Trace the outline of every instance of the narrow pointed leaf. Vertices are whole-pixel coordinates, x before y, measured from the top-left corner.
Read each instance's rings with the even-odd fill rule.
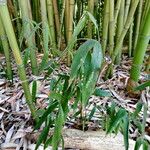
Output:
[[[112,132],[115,127],[119,124],[126,115],[126,110],[124,109],[120,109],[116,114],[112,120],[111,121],[109,127],[107,131],[107,134]]]

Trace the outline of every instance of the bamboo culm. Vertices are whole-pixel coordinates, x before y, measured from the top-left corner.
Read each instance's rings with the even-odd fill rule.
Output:
[[[9,42],[11,48],[17,65],[18,71],[19,76],[21,81],[25,96],[26,100],[27,103],[29,107],[33,118],[34,118],[37,122],[38,118],[36,115],[36,110],[34,105],[32,101],[32,97],[29,89],[28,81],[26,75],[25,70],[21,56],[20,52],[15,35],[11,21],[8,10],[6,0],[2,2],[0,0],[0,13],[2,21],[4,25],[5,29]]]

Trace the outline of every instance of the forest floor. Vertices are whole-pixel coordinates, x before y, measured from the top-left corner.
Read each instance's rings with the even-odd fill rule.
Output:
[[[7,81],[3,76],[4,72],[0,72],[0,143],[1,147],[0,149],[5,150],[17,150],[21,149],[25,150],[30,145],[34,144],[36,139],[33,135],[33,123],[30,112],[27,106],[21,84],[17,74],[17,69],[16,65],[13,65],[13,69],[14,75],[13,84]],[[87,107],[87,113],[88,115],[95,105],[100,106],[105,106],[111,104],[112,101],[116,103],[120,107],[122,107],[131,112],[135,111],[136,104],[139,100],[147,102],[149,110],[148,109],[148,114],[146,128],[146,137],[150,142],[150,87],[148,87],[143,91],[141,93],[140,97],[132,97],[126,90],[126,86],[129,76],[129,72],[132,61],[125,56],[124,56],[121,62],[121,65],[115,67],[112,78],[106,81],[102,79],[104,75],[105,68],[101,71],[99,79],[96,86],[107,91],[112,95],[107,97],[101,97],[91,96],[89,103]],[[30,84],[34,80],[38,80],[40,85],[36,96],[37,100],[36,101],[38,109],[44,109],[49,105],[47,100],[50,92],[50,78],[44,79],[43,75],[36,77],[31,75],[30,69],[27,69],[29,82]],[[97,131],[102,128],[100,123],[101,119],[101,115],[106,111],[102,112],[95,112],[93,117],[91,119],[87,124],[87,131]],[[80,129],[80,124],[77,118],[72,118],[72,114],[70,111],[70,115],[66,123],[65,128]],[[135,139],[139,134],[134,125],[130,127],[130,138]],[[57,75],[57,71],[68,72],[69,68],[62,64],[59,70],[55,70]],[[146,73],[142,72],[141,74],[140,81],[142,84],[146,79]],[[4,56],[0,54],[0,60],[3,60],[4,65]],[[141,112],[141,119],[143,114]]]

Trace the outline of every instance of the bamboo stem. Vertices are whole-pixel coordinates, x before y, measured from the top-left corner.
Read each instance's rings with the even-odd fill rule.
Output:
[[[108,34],[108,29],[109,15],[109,0],[105,0],[104,3],[104,13],[103,17],[104,15],[103,19],[103,23],[102,38],[102,46],[103,54],[105,54],[107,43],[108,38],[107,40]]]
[[[65,11],[66,0],[63,1],[62,11],[60,23],[60,28],[59,32],[60,30],[59,34],[58,45],[58,50],[60,50],[62,37],[62,32],[61,34],[62,31],[63,23]]]
[[[146,17],[144,25],[142,31],[140,33],[136,48],[136,52],[133,59],[133,62],[130,74],[130,79],[136,82],[138,82],[139,78],[142,65],[144,58],[145,53],[147,48],[150,37],[150,7],[149,10],[147,14],[147,17]]]
[[[128,16],[130,4],[131,2],[131,0],[126,0],[125,3],[125,7],[124,20],[124,24],[126,21]]]
[[[56,31],[55,33],[54,19],[54,12],[53,7],[52,0],[47,0],[47,4],[48,18],[50,33],[50,38],[52,49],[54,50],[58,49],[56,47],[56,36],[55,35]],[[53,54],[53,51],[52,52]]]
[[[130,58],[132,54],[133,44],[133,37],[132,39],[133,35],[133,23],[132,23],[129,29],[129,49],[128,54]]]
[[[114,16],[115,20],[115,23],[113,24],[116,24],[119,12],[122,0],[118,0],[114,11],[114,14],[115,18]]]
[[[6,34],[1,20],[1,16],[0,19],[0,39],[1,39],[4,52],[6,61],[6,71],[7,77],[9,80],[13,80],[13,76],[11,64],[10,52],[9,51],[9,46]]]
[[[89,21],[88,24],[88,28],[87,32],[88,38],[90,38],[91,40],[93,32],[92,30],[93,26],[91,21]],[[93,14],[94,8],[94,0],[88,0],[88,11],[92,14]]]
[[[109,0],[109,7],[110,11],[109,18],[109,51],[110,57],[112,55],[114,47],[114,32],[115,28],[113,27],[115,27],[114,22],[114,0]]]
[[[56,30],[57,34],[57,41],[58,39],[58,35],[60,27],[60,21],[58,9],[57,1],[56,0],[52,0],[53,2],[53,6],[55,19]]]
[[[11,21],[8,10],[6,0],[2,0],[4,1],[0,1],[0,13],[2,21],[4,25],[5,30],[8,37],[9,43],[13,53],[16,63],[17,63],[18,71],[24,92],[26,99],[26,101],[30,109],[32,115],[35,120],[37,120],[36,111],[35,107],[32,101],[32,97],[30,92],[27,78],[25,73],[25,69],[23,63],[19,49],[15,35]]]
[[[116,43],[116,44],[112,58],[113,63],[116,57],[119,52],[120,48],[121,49],[124,38],[132,22],[133,16],[137,7],[137,6],[139,2],[139,0],[134,0],[133,4],[132,4],[128,15],[127,20],[122,31],[121,35],[119,37],[117,42]]]
[[[142,13],[143,1],[144,0],[140,0],[139,5],[138,11],[138,15],[136,20],[136,24],[135,35],[134,41],[133,52],[133,56],[135,52],[135,50],[137,43],[138,38],[140,29],[141,17]]]
[[[145,4],[143,9],[143,13],[141,19],[142,17],[140,28],[140,33],[143,28],[147,14],[150,7],[150,1],[149,0],[145,0]]]
[[[47,60],[48,58],[48,45],[49,41],[48,30],[49,26],[48,28],[47,12],[46,5],[46,0],[40,0],[41,12],[42,26],[43,41],[43,46],[44,50],[42,51],[44,51],[44,55],[47,56]]]
[[[28,9],[28,5],[27,1],[21,0],[19,0],[20,8],[21,6],[22,18],[23,22],[24,36],[27,41],[27,45],[30,49],[30,55],[31,65],[32,71],[34,75],[38,75],[38,70],[36,57],[35,44],[35,38],[33,33],[32,32],[30,22],[30,17]]]
[[[69,3],[69,12],[68,25],[68,43],[69,43],[72,37],[73,29],[73,18],[74,12],[73,14],[74,10],[74,0],[70,0]],[[69,67],[71,63],[71,57],[70,53],[73,53],[70,51],[68,51],[67,63]]]
[[[123,30],[124,24],[124,5],[125,7],[124,3],[125,5],[125,0],[122,0],[119,12],[118,19],[118,23],[117,21],[118,25],[117,23],[117,29],[116,34],[117,32],[116,37],[117,40],[115,41],[118,41],[121,34]],[[120,64],[121,59],[122,49],[120,49],[118,54],[116,58],[116,64]]]

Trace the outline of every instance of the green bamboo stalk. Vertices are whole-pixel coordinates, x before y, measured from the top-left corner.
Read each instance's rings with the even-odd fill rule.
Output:
[[[109,0],[109,8],[110,12],[109,17],[109,51],[110,57],[112,55],[114,47],[114,33],[115,29],[114,18],[114,0]]]
[[[116,28],[117,32],[116,30],[116,36],[117,40],[115,41],[118,41],[121,34],[123,30],[124,24],[124,12],[125,0],[122,0],[121,3],[121,4],[118,16],[117,29]],[[122,50],[121,48],[116,58],[116,64],[120,64],[121,58]]]
[[[125,7],[124,20],[124,25],[126,21],[128,16],[130,4],[131,4],[131,0],[126,0],[125,3]]]
[[[21,30],[21,24],[20,20],[19,16],[20,18],[18,11],[19,11],[19,7],[17,1],[15,0],[13,0],[14,10],[14,14],[16,19],[17,29],[17,38],[21,37],[20,36]]]
[[[64,28],[65,32],[65,36],[66,42],[68,45],[68,24],[69,20],[68,22],[69,18],[69,1],[67,0],[65,0],[65,19],[64,17],[65,21],[65,26]]]
[[[35,107],[32,101],[32,97],[30,91],[27,78],[26,75],[25,70],[21,56],[20,52],[15,35],[11,21],[8,10],[6,0],[1,0],[0,3],[0,13],[3,25],[4,25],[5,30],[8,37],[9,43],[13,53],[16,63],[17,63],[18,71],[22,85],[26,99],[26,101],[30,109],[32,115],[35,120],[37,120],[36,111]]]
[[[117,0],[116,6],[114,12],[114,14],[115,18],[114,16],[115,20],[115,23],[113,24],[116,24],[119,12],[122,0]]]
[[[27,1],[21,0],[19,0],[19,2],[21,9],[23,23],[24,35],[24,36],[27,41],[27,45],[30,49],[30,56],[31,64],[32,72],[34,75],[38,75],[38,69],[36,57],[35,44],[35,38],[33,33],[32,33],[30,21],[30,17],[28,9],[28,5]]]
[[[32,0],[32,4],[31,2],[32,6],[32,10],[35,10],[33,11],[32,12],[34,22],[35,20],[38,24],[40,21],[40,17],[39,13],[40,5],[40,1],[38,0]]]
[[[42,48],[44,48],[43,52],[44,50],[44,55],[47,56],[47,60],[48,58],[48,46],[49,40],[47,35],[48,33],[47,34],[48,30],[49,26],[48,28],[47,12],[46,5],[46,0],[40,0],[41,12],[42,26],[43,39],[43,43],[44,47]]]
[[[93,25],[91,21],[89,21],[88,24],[88,28],[87,32],[88,38],[90,38],[91,39],[93,34],[93,30],[92,32]],[[88,0],[88,11],[92,14],[93,14],[94,8],[94,0]]]
[[[69,3],[69,12],[70,16],[69,14],[68,27],[68,40],[69,42],[72,36],[73,28],[73,18],[74,12],[73,14],[74,8],[74,0],[70,0]]]
[[[140,33],[143,28],[147,14],[150,7],[150,1],[149,0],[145,0],[144,8],[143,9],[143,13],[141,18],[140,31],[139,31]]]
[[[60,48],[61,46],[62,35],[61,31],[62,33],[63,24],[64,16],[65,12],[66,0],[64,0],[63,3],[61,16],[60,23],[60,28],[58,36],[59,36],[58,41],[58,50],[62,49]]]
[[[122,31],[121,35],[119,37],[117,42],[116,43],[116,44],[113,55],[112,54],[112,59],[113,63],[122,46],[123,41],[126,34],[132,22],[135,11],[139,2],[139,0],[134,0],[133,4],[132,4],[128,15],[127,20]]]
[[[47,0],[47,5],[48,19],[50,34],[50,38],[52,49],[54,50],[58,49],[56,47],[56,38],[55,34],[56,34],[55,30],[54,21],[54,14],[52,0]],[[53,51],[52,52],[53,54]]]
[[[129,49],[128,54],[130,58],[132,54],[133,44],[133,28],[134,24],[132,23],[129,29]]]
[[[105,54],[107,43],[108,38],[107,40],[108,34],[108,29],[109,15],[109,0],[105,0],[104,3],[104,8],[103,23],[102,38],[102,46],[103,54]]]
[[[150,8],[149,8],[146,19],[145,18],[145,22],[142,30],[140,33],[136,48],[135,52],[136,50],[136,52],[134,56],[132,65],[130,73],[130,80],[135,81],[133,82],[138,82],[139,78],[142,65],[144,58],[145,53],[148,45],[148,43],[150,39]]]
[[[27,9],[28,7],[28,12],[30,20],[33,20],[31,7],[30,0],[26,0],[27,2],[27,7],[28,5]]]
[[[106,77],[106,80],[108,76],[111,76],[112,68],[113,68],[113,64],[115,60],[117,55],[118,55],[123,43],[124,38],[132,22],[134,14],[138,5],[139,1],[140,0],[134,0],[131,6],[127,19],[121,34],[120,37],[119,36],[117,43],[116,41],[116,46],[115,46],[113,54],[111,58],[112,58],[112,62],[109,66],[105,77]]]
[[[53,2],[54,15],[55,19],[55,23],[57,36],[57,42],[58,40],[58,35],[60,27],[60,19],[58,9],[58,5],[56,0],[52,0]]]
[[[69,3],[69,16],[68,20],[69,18],[68,23],[68,43],[69,43],[72,37],[73,29],[73,22],[74,8],[74,0],[70,0]],[[70,53],[72,53],[68,51],[67,63],[69,67],[71,63],[71,57]]]
[[[136,21],[136,25],[135,34],[134,43],[133,50],[133,54],[134,56],[136,46],[137,44],[137,42],[139,34],[140,26],[141,20],[142,10],[143,4],[143,0],[140,0],[139,5],[138,11],[138,15]]]
[[[9,50],[9,46],[6,34],[1,20],[1,16],[0,19],[0,40],[1,38],[3,48],[6,61],[6,71],[7,77],[9,80],[13,80],[13,76],[11,62],[10,54]]]

